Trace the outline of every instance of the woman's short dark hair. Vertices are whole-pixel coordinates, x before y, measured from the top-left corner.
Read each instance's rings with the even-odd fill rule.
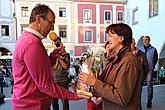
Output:
[[[41,17],[46,17],[49,11],[51,11],[53,14],[53,11],[49,8],[50,7],[44,4],[37,4],[32,10],[30,17],[29,23],[33,23],[35,21],[35,17],[38,15],[43,16]]]
[[[132,42],[132,30],[129,25],[122,23],[118,23],[116,24],[112,24],[107,27],[106,30],[107,33],[111,32],[112,33],[117,34],[117,35],[122,37],[123,35],[124,40],[123,41],[123,45],[127,46],[131,46],[130,45]]]

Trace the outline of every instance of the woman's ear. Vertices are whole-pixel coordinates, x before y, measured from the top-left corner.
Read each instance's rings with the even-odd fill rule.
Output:
[[[123,42],[124,41],[124,37],[122,35],[120,38],[120,42]]]

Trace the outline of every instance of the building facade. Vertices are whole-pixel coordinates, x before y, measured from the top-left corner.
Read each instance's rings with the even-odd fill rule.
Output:
[[[33,7],[40,3],[41,4],[45,4],[49,6],[54,12],[56,16],[56,23],[54,25],[54,32],[58,34],[57,35],[61,37],[62,41],[66,47],[66,50],[70,51],[71,48],[73,48],[73,43],[71,41],[71,16],[70,11],[71,13],[71,7],[72,3],[71,0],[34,0],[23,0],[25,1],[19,0],[15,0],[15,6],[17,21],[17,31],[18,39],[20,35],[21,35],[25,28],[27,28],[29,23],[29,18],[31,11]],[[47,37],[48,38],[43,39],[43,43],[47,49],[49,53],[53,48],[51,40]]]
[[[74,41],[74,56],[80,56],[89,49],[93,50],[98,49],[102,46],[102,48],[107,40],[107,34],[105,31],[107,26],[113,23],[124,22],[126,21],[125,11],[126,9],[126,2],[122,0],[119,1],[115,0],[100,0],[102,1],[96,0],[73,0],[73,3],[72,8],[74,8],[73,17],[74,17],[73,22],[74,28],[72,28],[72,32],[75,40]]]
[[[29,17],[32,9],[35,5],[39,3],[48,5],[54,12],[56,15],[56,22],[54,26],[54,31],[61,37],[62,41],[66,47],[67,52],[70,53],[71,56],[75,57],[75,56],[79,57],[82,53],[87,51],[90,48],[95,48],[99,49],[100,46],[104,46],[105,43],[107,39],[107,33],[105,32],[105,28],[109,25],[113,23],[122,22],[126,22],[126,16],[125,12],[126,8],[126,4],[125,0],[69,0],[22,0],[6,0],[4,1],[0,1],[1,7],[0,14],[1,20],[0,22],[2,30],[5,28],[6,28],[6,24],[8,24],[7,33],[0,38],[0,43],[1,41],[0,47],[5,47],[11,54],[11,56],[14,51],[14,48],[16,40],[17,40],[24,30],[24,29],[28,27],[29,21]],[[50,39],[46,38],[47,39],[43,39],[43,42],[49,53],[53,48],[52,43]],[[2,31],[1,31],[0,35],[2,35]]]
[[[164,38],[165,34],[164,28],[165,22],[164,18],[165,16],[164,11],[164,7],[165,1],[163,0],[128,0],[127,9],[127,23],[132,27],[133,31],[133,35],[137,42],[137,45],[138,47],[142,45],[142,37],[145,35],[149,35],[151,38],[151,45],[153,45],[158,51],[159,57],[159,61],[157,67],[158,70],[161,66],[165,67],[165,36]]]
[[[62,41],[66,47],[67,52],[73,57],[78,57],[89,48],[93,47],[94,48],[99,48],[101,44],[103,46],[107,39],[107,35],[105,32],[105,28],[109,25],[113,23],[121,22],[125,22],[126,18],[125,17],[125,8],[126,2],[123,2],[126,0],[101,0],[103,1],[95,0],[34,0],[36,1],[30,0],[15,0],[15,6],[17,22],[17,34],[18,38],[22,33],[24,29],[24,28],[28,27],[29,16],[32,9],[35,5],[39,3],[48,5],[54,12],[56,16],[56,22],[54,26],[54,31],[61,37]],[[43,39],[43,42],[48,51],[48,54],[53,48],[52,43],[48,37],[47,39]]]
[[[14,22],[15,22],[13,18],[13,1],[11,0],[1,0],[0,3],[0,57],[2,60],[2,56],[8,56],[12,55],[13,51],[14,51],[14,47],[16,39]]]

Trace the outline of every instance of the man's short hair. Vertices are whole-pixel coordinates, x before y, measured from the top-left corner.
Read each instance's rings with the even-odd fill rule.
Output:
[[[49,8],[50,7],[44,4],[37,4],[32,10],[30,17],[29,23],[33,23],[35,20],[36,22],[35,18],[38,14],[39,15],[43,17],[46,17],[49,11],[51,11],[53,14],[53,11]]]
[[[149,40],[150,42],[150,36],[145,36],[142,38],[147,37]]]

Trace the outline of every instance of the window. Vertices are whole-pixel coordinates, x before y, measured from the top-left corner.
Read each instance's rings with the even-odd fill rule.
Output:
[[[105,21],[110,21],[111,19],[111,11],[105,11],[104,18]]]
[[[85,9],[84,12],[84,20],[87,21],[91,21],[92,19],[92,11],[88,9]]]
[[[117,21],[123,21],[124,16],[123,12],[117,12]]]
[[[21,7],[21,16],[24,17],[28,17],[28,7]]]
[[[134,25],[138,24],[138,7],[137,7],[133,9],[132,14],[132,25]]]
[[[157,16],[158,14],[158,0],[149,0],[149,17]]]
[[[85,30],[85,41],[92,41],[92,30]]]
[[[2,36],[9,36],[9,26],[7,25],[1,25],[1,30]]]
[[[105,43],[108,39],[108,34],[105,30],[104,37],[104,41]]]
[[[60,7],[59,10],[59,17],[66,17],[66,8],[64,7]]]
[[[65,25],[60,25],[59,28],[59,36],[62,37],[67,37],[67,30],[66,32],[67,28]]]

